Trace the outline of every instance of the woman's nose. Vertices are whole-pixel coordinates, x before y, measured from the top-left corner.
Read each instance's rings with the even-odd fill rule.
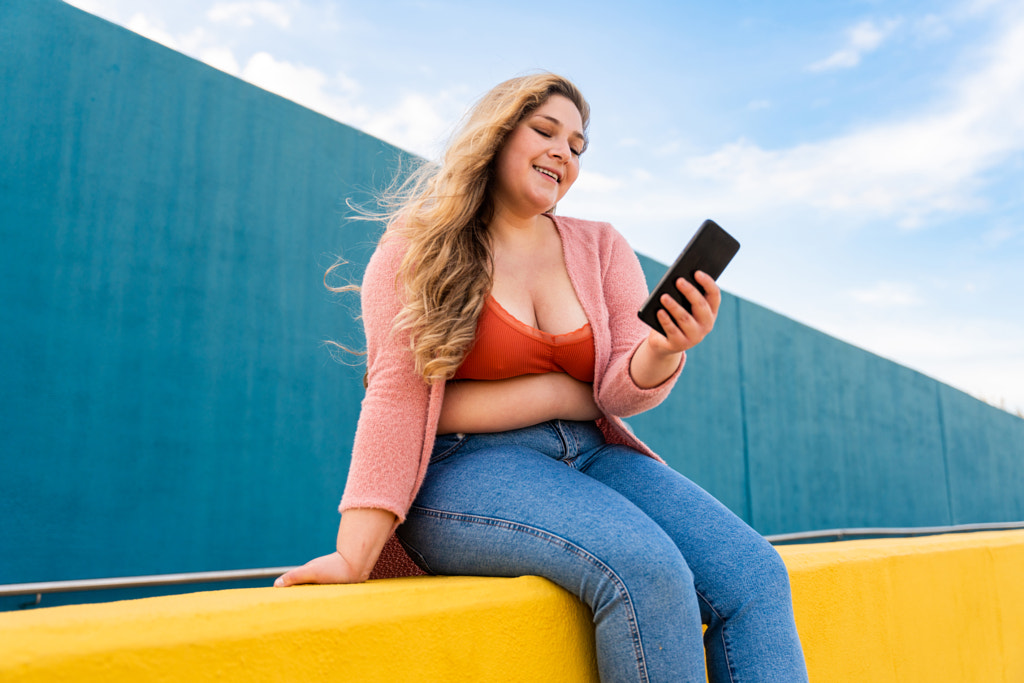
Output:
[[[563,160],[570,158],[571,152],[568,141],[563,139],[553,139],[553,143],[550,152],[551,156]]]

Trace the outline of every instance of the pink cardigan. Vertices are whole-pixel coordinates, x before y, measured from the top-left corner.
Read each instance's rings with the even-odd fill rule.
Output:
[[[339,509],[378,508],[393,512],[402,523],[421,485],[432,451],[444,393],[444,383],[427,384],[414,373],[408,334],[393,334],[392,325],[401,305],[394,278],[404,250],[401,240],[385,235],[367,266],[362,286],[362,311],[367,344],[368,388],[362,403],[345,491]],[[594,397],[605,416],[597,421],[608,442],[627,445],[657,459],[656,455],[635,436],[620,418],[640,413],[659,404],[669,393],[681,371],[683,362],[670,378],[656,388],[640,389],[628,373],[631,357],[650,330],[637,318],[637,311],[648,293],[640,262],[626,241],[610,224],[551,216],[560,234],[568,274],[593,331],[595,348]]]

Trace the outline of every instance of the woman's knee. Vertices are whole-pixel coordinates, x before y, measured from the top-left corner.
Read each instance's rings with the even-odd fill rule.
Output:
[[[742,571],[737,572],[736,581],[731,591],[727,588],[725,594],[720,590],[716,592],[720,606],[724,608],[723,616],[730,614],[734,615],[752,610],[757,613],[771,613],[792,603],[788,570],[776,549],[769,543],[762,539],[753,550],[748,550],[744,557]],[[728,592],[732,592],[732,596],[728,598]]]
[[[784,593],[788,598],[790,587],[788,570],[776,548],[762,538],[758,544],[751,560],[753,572],[754,585],[770,591]]]
[[[706,623],[712,623],[719,618],[727,619],[750,610],[757,612],[772,611],[775,605],[784,605],[790,602],[790,587],[788,571],[776,549],[758,534],[756,537],[734,545],[717,556],[714,562],[703,565],[696,582]]]
[[[597,565],[590,568],[581,585],[581,596],[596,612],[616,603],[627,602],[641,607],[653,601],[664,603],[691,604],[695,596],[694,577],[693,572],[675,545],[666,537],[630,545],[609,553],[604,553]]]

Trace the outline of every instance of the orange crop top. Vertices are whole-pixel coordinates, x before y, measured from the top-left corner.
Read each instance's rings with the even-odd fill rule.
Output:
[[[488,295],[479,319],[474,344],[452,379],[497,380],[529,374],[564,372],[582,382],[593,382],[595,359],[593,336],[589,323],[574,331],[564,334],[552,335],[525,324],[506,311],[494,298]]]

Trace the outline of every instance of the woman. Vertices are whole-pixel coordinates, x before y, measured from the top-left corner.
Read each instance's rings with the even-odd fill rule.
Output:
[[[280,576],[276,585],[365,581],[393,531],[418,566],[429,573],[500,576],[541,575],[576,594],[593,609],[600,675],[603,681],[704,681],[705,653],[711,681],[798,681],[807,679],[793,618],[786,570],[770,544],[709,495],[668,467],[628,430],[620,418],[654,407],[668,394],[682,368],[685,353],[713,329],[721,297],[714,280],[700,272],[697,277],[706,295],[681,279],[677,286],[692,304],[692,315],[666,295],[660,317],[665,336],[644,326],[635,315],[646,294],[644,277],[631,247],[609,225],[553,216],[551,211],[577,179],[590,111],[586,101],[569,81],[548,73],[503,82],[481,99],[453,139],[439,167],[422,169],[408,186],[365,273],[362,294],[369,380],[356,435],[335,552]]]

